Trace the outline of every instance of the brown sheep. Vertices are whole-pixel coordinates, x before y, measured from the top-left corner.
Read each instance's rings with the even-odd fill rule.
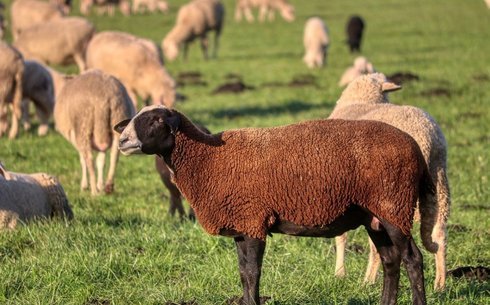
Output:
[[[126,155],[140,153],[160,155],[171,170],[175,183],[190,203],[204,229],[211,234],[233,237],[237,246],[240,274],[244,292],[241,303],[247,305],[260,304],[259,283],[266,238],[271,233],[281,233],[298,236],[333,237],[364,224],[381,255],[384,269],[384,282],[382,304],[396,304],[401,260],[406,267],[411,285],[414,304],[426,304],[422,257],[412,237],[411,232],[415,206],[419,197],[422,215],[426,212],[425,204],[434,193],[434,188],[421,152],[417,144],[409,135],[387,124],[367,121],[319,120],[272,128],[230,130],[214,135],[205,134],[181,113],[161,106],[150,106],[142,109],[133,119],[120,122],[114,129],[121,132],[119,150]],[[424,246],[433,252],[437,246],[430,239],[431,228],[420,226]]]
[[[22,108],[22,78],[24,70],[24,62],[21,54],[14,48],[8,44],[0,41],[0,137],[8,130],[8,105],[12,104],[11,124],[9,132],[9,138],[12,139],[16,137],[18,133],[18,127],[21,116]]]

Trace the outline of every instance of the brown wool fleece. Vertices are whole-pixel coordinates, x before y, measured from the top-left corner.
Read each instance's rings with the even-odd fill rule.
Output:
[[[350,205],[357,205],[370,211],[377,217],[384,219],[397,227],[405,234],[410,234],[415,204],[419,194],[419,184],[428,180],[427,172],[422,155],[415,141],[408,135],[395,128],[383,123],[367,121],[320,120],[273,128],[231,130],[215,135],[204,135],[184,115],[180,114],[181,123],[175,137],[175,146],[171,156],[171,163],[174,173],[174,181],[195,210],[197,218],[207,232],[214,235],[225,229],[239,232],[254,238],[265,239],[269,229],[277,220],[288,221],[298,225],[313,226],[328,225],[343,214]]]

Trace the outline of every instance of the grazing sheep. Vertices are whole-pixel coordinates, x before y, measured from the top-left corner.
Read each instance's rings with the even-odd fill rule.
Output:
[[[114,16],[115,12],[116,5],[124,16],[129,16],[131,12],[131,6],[129,0],[80,0],[80,12],[84,15],[88,15],[92,6],[95,5],[97,6],[97,14],[101,15],[106,14],[110,16]]]
[[[186,215],[185,210],[182,203],[182,195],[176,185],[172,182],[171,175],[172,175],[170,170],[163,160],[159,156],[155,156],[155,166],[158,173],[162,181],[168,190],[170,194],[170,202],[169,215],[174,216],[176,211],[178,211],[180,219],[183,219]],[[190,220],[195,220],[195,215],[194,210],[190,207],[188,216]],[[207,134],[210,134],[210,131],[202,125],[196,125],[200,130]]]
[[[365,25],[364,20],[359,16],[351,16],[347,23],[346,29],[347,35],[347,42],[350,48],[351,53],[356,52],[360,52],[361,48],[361,44],[363,33],[363,32]]]
[[[176,59],[178,55],[180,45],[183,44],[183,48],[184,58],[187,59],[188,44],[196,38],[200,37],[202,51],[205,59],[208,59],[208,44],[207,33],[214,30],[215,34],[213,56],[217,57],[218,42],[221,32],[223,24],[225,11],[222,3],[218,0],[194,0],[179,9],[175,25],[163,40],[162,45],[163,52],[167,59],[172,61]]]
[[[38,62],[26,60],[24,63],[25,67],[23,75],[22,86],[22,93],[23,97],[22,108],[22,115],[25,129],[28,130],[30,128],[29,107],[29,100],[33,102],[35,106],[37,115],[41,124],[38,128],[38,135],[43,136],[47,134],[48,130],[48,121],[53,112],[55,99],[53,80],[48,70]]]
[[[273,128],[232,130],[213,135],[205,134],[181,113],[161,106],[150,106],[142,109],[133,119],[120,122],[114,129],[121,132],[119,150],[126,155],[140,153],[160,155],[171,170],[175,183],[192,206],[201,225],[210,234],[234,237],[237,247],[241,281],[244,293],[241,304],[250,305],[259,304],[259,281],[267,234],[280,233],[299,236],[334,237],[363,224],[375,242],[380,253],[385,271],[382,304],[396,304],[400,271],[400,261],[404,262],[410,280],[414,304],[426,304],[422,263],[423,258],[410,233],[416,201],[420,198],[422,214],[426,213],[427,197],[433,196],[433,185],[418,145],[409,135],[387,124],[369,121],[320,120]],[[434,252],[434,245],[430,238],[430,224],[422,223],[421,230],[424,246]]]
[[[434,227],[431,234],[434,241],[439,247],[435,255],[436,269],[436,277],[434,286],[437,291],[445,287],[446,267],[445,259],[447,238],[447,223],[450,207],[450,196],[446,165],[447,151],[447,146],[445,138],[440,128],[432,117],[421,109],[410,106],[400,106],[389,103],[383,88],[391,86],[392,90],[402,88],[392,83],[386,82],[383,74],[377,73],[369,75],[361,76],[355,80],[346,88],[329,118],[333,119],[370,120],[380,121],[391,125],[407,133],[415,139],[421,150],[428,167],[430,175],[434,180],[436,187],[436,195],[430,203],[430,208],[436,216],[425,219],[423,213],[421,219],[422,225],[435,219]],[[374,282],[379,264],[379,260],[374,248],[371,244],[371,254],[365,278],[365,282]],[[343,269],[343,261],[337,261],[337,269]],[[342,252],[345,244],[336,252]]]
[[[253,22],[254,18],[251,12],[251,8],[259,8],[259,21],[264,22],[267,14],[269,21],[273,21],[275,17],[274,18],[274,13],[277,9],[285,21],[290,22],[294,21],[295,17],[294,7],[289,3],[285,0],[237,0],[235,11],[235,21],[241,21],[243,13],[248,22]]]
[[[326,59],[328,48],[330,41],[327,27],[321,19],[317,17],[313,17],[308,19],[305,25],[304,32],[303,43],[304,41],[305,54],[303,60],[309,68],[322,67],[325,62],[326,65]]]
[[[11,122],[9,133],[9,138],[12,139],[16,137],[18,133],[18,129],[19,119],[21,118],[22,104],[22,77],[24,69],[24,62],[21,54],[14,48],[4,42],[0,41],[0,138],[8,130],[8,107],[10,103],[12,105]]]
[[[4,167],[0,163],[0,229],[14,229],[18,222],[26,222],[38,218],[58,217],[70,220],[74,217],[63,188],[56,178],[45,173],[27,174],[17,173],[6,171]]]
[[[14,41],[18,38],[21,32],[37,24],[41,24],[53,20],[63,18],[65,14],[62,8],[56,4],[43,1],[33,0],[15,0],[11,6],[11,28]]]
[[[33,59],[46,64],[56,64],[65,65],[75,62],[78,66],[81,72],[85,70],[85,52],[87,45],[95,32],[95,28],[90,22],[83,18],[79,17],[67,17],[60,19],[48,22],[27,29],[22,32],[14,43],[14,45],[23,55],[27,59]]]
[[[120,136],[111,130],[111,126],[123,119],[132,117],[135,111],[128,95],[123,85],[114,77],[97,70],[89,70],[67,82],[57,98],[54,111],[54,116],[56,129],[79,151],[82,173],[81,188],[85,190],[88,186],[87,179],[87,169],[88,169],[90,188],[92,196],[103,189],[107,193],[112,193],[114,186],[114,178],[118,155],[117,144]],[[105,152],[111,148],[110,161],[110,166],[104,189],[104,182],[103,175],[105,159]],[[92,155],[92,150],[99,151],[96,159],[97,173],[97,184]]]
[[[97,68],[118,78],[124,84],[137,110],[137,100],[136,95],[138,95],[144,100],[151,98],[152,104],[163,104],[170,107],[174,104],[176,95],[175,91],[176,83],[168,73],[162,64],[161,56],[157,53],[158,48],[153,42],[146,39],[139,38],[133,35],[121,32],[106,31],[96,34],[87,47],[86,59],[88,68]]]
[[[157,11],[157,10],[163,13],[168,11],[169,7],[168,2],[163,0],[133,0],[132,10],[134,14],[135,13],[144,12],[142,11],[146,10],[152,13]],[[146,9],[142,9],[143,6]]]
[[[342,76],[338,84],[341,88],[342,87],[347,85],[356,78],[360,76],[365,74],[374,73],[375,71],[373,66],[371,62],[370,62],[363,56],[359,56],[354,60],[354,64],[350,67],[346,69],[346,70]]]

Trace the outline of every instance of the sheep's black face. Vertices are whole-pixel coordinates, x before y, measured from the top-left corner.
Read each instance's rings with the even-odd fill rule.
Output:
[[[115,131],[122,132],[120,137],[119,150],[126,155],[141,153],[150,154],[164,154],[174,146],[174,137],[173,133],[178,127],[179,120],[178,115],[173,114],[170,110],[162,106],[150,106],[144,108],[130,121],[123,121],[115,126]]]

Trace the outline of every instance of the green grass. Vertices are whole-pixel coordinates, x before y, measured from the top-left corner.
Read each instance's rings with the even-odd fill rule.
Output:
[[[209,86],[178,88],[188,99],[175,107],[213,131],[248,126],[262,127],[279,125],[328,116],[341,92],[336,85],[341,73],[354,59],[343,42],[345,21],[353,12],[362,15],[368,24],[362,51],[379,70],[388,74],[398,71],[410,71],[420,75],[420,81],[406,84],[403,90],[392,94],[393,103],[415,105],[428,111],[440,124],[447,138],[449,149],[448,167],[452,196],[448,252],[448,269],[468,265],[490,266],[490,189],[489,185],[490,133],[490,13],[482,1],[365,0],[347,1],[336,0],[290,1],[296,6],[297,20],[289,25],[278,17],[274,23],[258,24],[237,23],[233,21],[234,1],[226,0],[227,15],[218,60],[203,61],[197,42],[191,45],[189,62],[179,60],[165,64],[172,75],[185,71],[200,71]],[[153,167],[153,157],[122,157],[119,162],[115,195],[94,197],[79,190],[80,172],[78,156],[74,148],[53,130],[44,138],[37,137],[34,130],[22,133],[16,141],[0,138],[0,158],[11,170],[21,172],[46,172],[57,175],[65,187],[76,217],[72,223],[37,222],[0,234],[0,304],[164,304],[169,301],[195,300],[200,304],[223,304],[229,297],[241,294],[234,244],[231,239],[208,236],[198,224],[177,221],[167,216],[167,199],[161,199],[166,193]],[[350,234],[347,261],[348,276],[344,279],[334,278],[334,240],[289,237],[276,235],[268,240],[261,284],[261,293],[272,297],[270,304],[283,305],[310,304],[379,304],[381,281],[372,287],[363,287],[362,279],[367,260],[366,233],[359,229]],[[490,283],[448,278],[446,292],[436,293],[431,290],[434,278],[433,256],[424,251],[427,296],[429,304],[488,304],[490,300]],[[118,29],[152,39],[159,43],[174,22],[177,8],[184,1],[170,1],[172,8],[169,14],[106,17],[89,16],[99,30]],[[318,14],[328,24],[332,41],[326,68],[309,71],[302,62],[302,32],[305,18]],[[257,88],[238,95],[211,95],[212,90],[224,81],[227,73],[239,73],[245,82]],[[311,74],[317,77],[318,87],[262,87],[267,82],[288,82],[297,74]],[[403,270],[398,304],[412,304],[408,281]],[[423,96],[424,91],[437,87],[449,89],[452,96]],[[488,80],[474,80],[477,75],[486,75]],[[64,72],[76,72],[76,67],[67,67]]]

